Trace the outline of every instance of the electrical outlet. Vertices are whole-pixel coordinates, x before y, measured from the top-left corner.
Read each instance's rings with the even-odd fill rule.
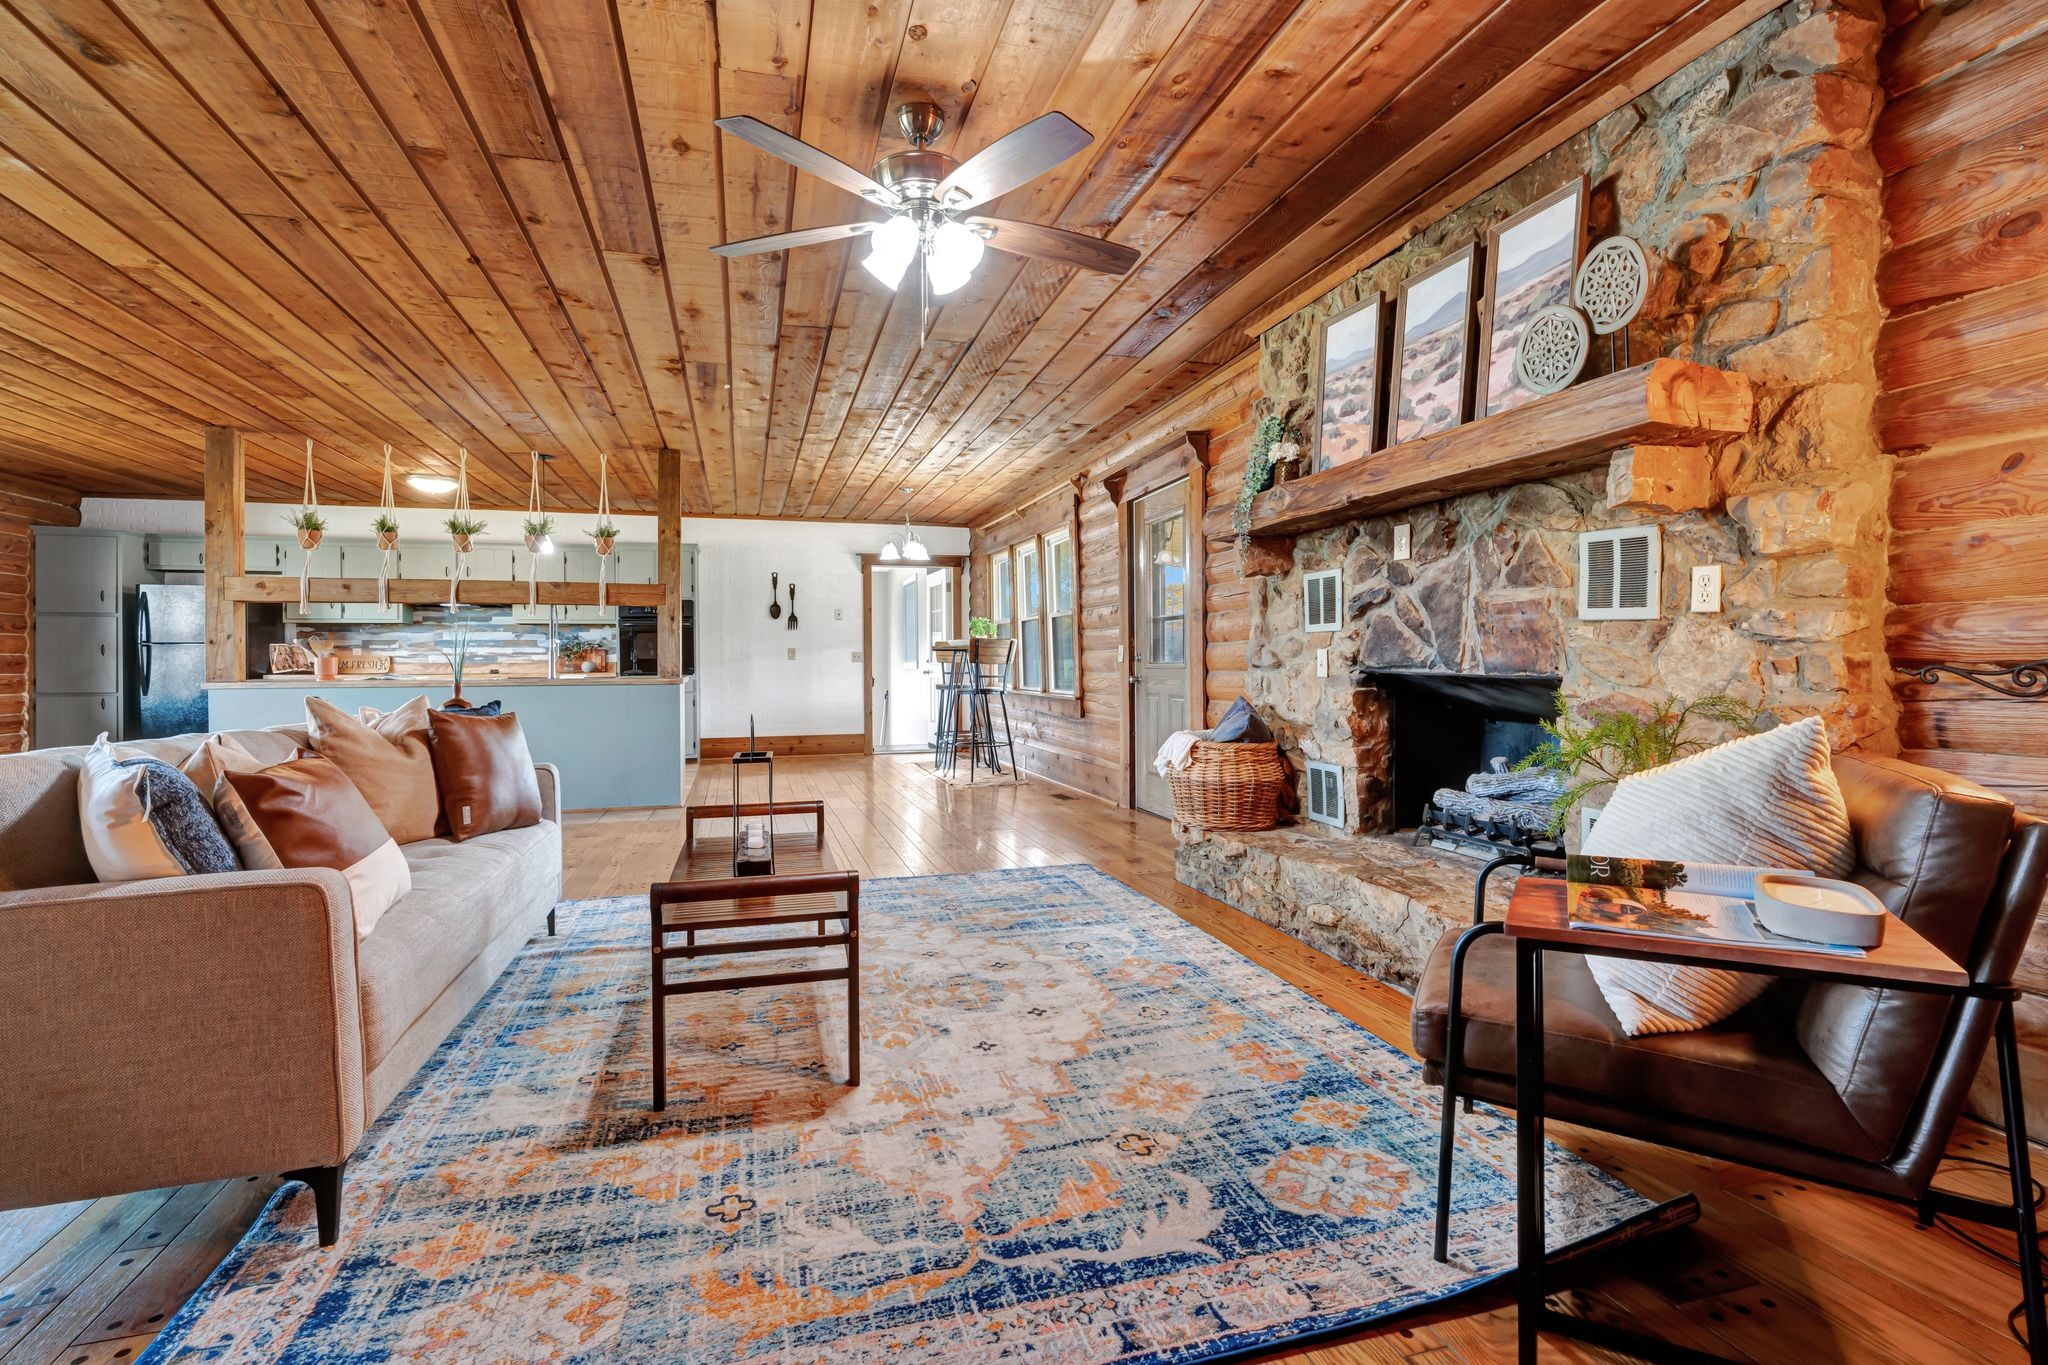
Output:
[[[856,664],[863,661],[863,652],[859,650],[853,650],[851,653],[851,661]]]
[[[787,651],[787,659],[790,661],[795,661],[797,657],[797,649],[791,646]]]
[[[1690,610],[1695,613],[1719,613],[1722,609],[1722,593],[1723,567],[1719,564],[1695,566],[1692,571],[1690,603]]]
[[[1412,552],[1412,529],[1410,523],[1400,523],[1393,528],[1392,551],[1392,558],[1397,561],[1404,561],[1410,559]]]
[[[1327,678],[1329,674],[1328,648],[1317,648],[1316,653],[1316,674],[1318,678]]]

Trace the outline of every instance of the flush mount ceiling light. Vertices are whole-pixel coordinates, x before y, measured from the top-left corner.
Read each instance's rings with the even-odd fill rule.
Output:
[[[920,564],[929,563],[931,558],[930,552],[921,539],[911,528],[909,520],[909,505],[912,489],[907,485],[900,488],[905,500],[903,535],[899,538],[892,537],[879,552],[879,559],[886,562],[904,561]]]
[[[1061,229],[967,213],[1047,171],[1090,145],[1093,137],[1066,115],[1053,111],[1016,128],[962,163],[930,148],[945,129],[944,113],[934,104],[918,102],[898,106],[896,124],[911,148],[883,157],[868,174],[757,119],[740,115],[716,121],[729,134],[888,211],[888,219],[803,229],[711,247],[719,255],[736,257],[867,236],[871,240],[861,265],[884,287],[894,290],[916,265],[922,345],[931,295],[946,296],[967,284],[988,246],[1016,255],[1117,275],[1128,273],[1140,254],[1129,247]]]
[[[431,496],[444,496],[454,491],[457,486],[457,480],[442,476],[415,473],[407,476],[406,483],[415,490]]]

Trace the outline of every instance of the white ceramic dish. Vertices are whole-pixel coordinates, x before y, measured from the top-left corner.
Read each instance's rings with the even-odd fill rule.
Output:
[[[1872,949],[1881,945],[1889,912],[1868,890],[1852,882],[1816,877],[1764,873],[1756,878],[1754,902],[1759,923],[1772,932],[1806,941]]]

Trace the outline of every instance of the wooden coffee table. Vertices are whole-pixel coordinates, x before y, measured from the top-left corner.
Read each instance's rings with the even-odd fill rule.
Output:
[[[848,1085],[859,1085],[859,874],[837,869],[824,838],[824,804],[819,801],[801,801],[741,807],[743,817],[809,817],[810,831],[776,831],[773,873],[733,878],[732,803],[687,806],[685,845],[669,879],[650,886],[653,1109],[665,1108],[667,1071],[666,999],[674,995],[830,981],[847,982]],[[845,965],[806,969],[698,976],[681,982],[666,979],[666,961],[844,946]],[[814,925],[809,932],[702,942],[700,934],[765,926]],[[837,933],[828,929],[835,920],[843,926]]]

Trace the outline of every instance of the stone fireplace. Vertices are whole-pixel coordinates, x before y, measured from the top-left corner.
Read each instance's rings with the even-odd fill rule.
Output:
[[[1461,790],[1473,775],[1486,772],[1495,760],[1510,768],[1550,741],[1540,723],[1553,717],[1559,678],[1404,670],[1369,671],[1363,695],[1376,698],[1388,710],[1390,793],[1387,809],[1395,830],[1418,830],[1417,838],[1479,851],[1511,851],[1532,841],[1508,823],[1474,817],[1462,818],[1437,808],[1436,794],[1443,789]]]
[[[1182,838],[1180,878],[1397,984],[1409,985],[1442,927],[1469,919],[1473,862],[1405,843],[1429,788],[1460,785],[1486,733],[1458,703],[1515,697],[1532,722],[1556,689],[1568,702],[1645,709],[1657,700],[1730,692],[1783,719],[1820,714],[1837,746],[1896,747],[1881,632],[1889,468],[1873,433],[1879,171],[1870,151],[1878,25],[1857,9],[1820,0],[1793,0],[1368,267],[1262,336],[1259,410],[1304,427],[1312,410],[1314,330],[1318,319],[1484,236],[1487,226],[1580,174],[1588,176],[1590,238],[1623,231],[1639,241],[1652,265],[1651,293],[1629,332],[1635,360],[1666,355],[1745,375],[1756,397],[1753,429],[1683,461],[1688,478],[1665,477],[1661,449],[1614,451],[1605,466],[1538,482],[1498,487],[1304,533],[1244,556],[1250,624],[1245,689],[1293,763],[1330,762],[1343,772],[1345,827]],[[1648,525],[1661,527],[1662,598],[1655,620],[1580,620],[1574,583],[1581,532]],[[1332,632],[1303,629],[1303,575],[1340,570],[1342,619]],[[1685,609],[1692,569],[1721,566],[1723,611],[1697,614]],[[1403,716],[1448,727],[1440,759],[1403,730]],[[1595,346],[1588,376],[1608,372],[1606,348]],[[1395,558],[1396,529],[1405,526],[1410,553]]]

